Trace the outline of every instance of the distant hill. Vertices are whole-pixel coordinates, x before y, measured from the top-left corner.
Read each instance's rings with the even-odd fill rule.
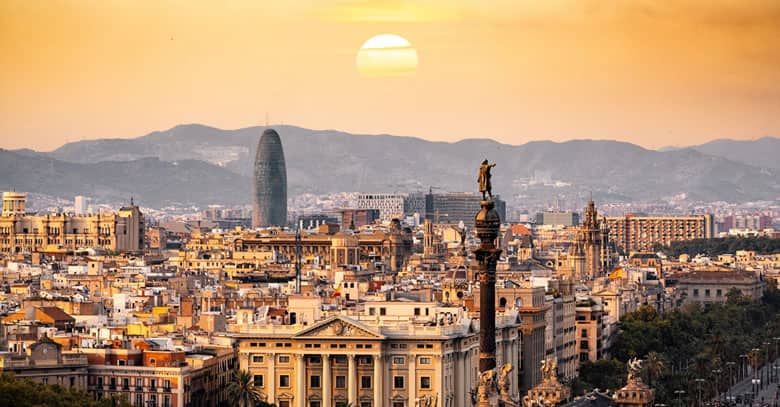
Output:
[[[724,139],[716,140],[697,146],[691,147],[698,151],[707,154],[727,158],[739,162],[758,167],[780,170],[780,138],[766,137],[754,140],[743,141]]]
[[[127,202],[132,197],[149,207],[163,207],[167,205],[201,205],[205,202],[222,202],[230,204],[243,204],[250,198],[250,191],[246,188],[237,188],[238,185],[249,185],[249,179],[203,161],[189,160],[166,162],[153,157],[129,161],[108,161],[86,164],[65,162],[41,155],[33,156],[0,149],[0,191],[14,190],[41,193],[59,197],[71,198],[76,195],[85,195],[104,202]]]
[[[356,135],[330,130],[313,130],[290,126],[273,126],[281,136],[285,151],[290,195],[347,191],[381,192],[427,190],[430,185],[452,191],[476,191],[476,169],[484,157],[499,163],[494,172],[494,191],[518,206],[561,197],[585,197],[591,190],[598,199],[615,201],[652,200],[684,194],[690,199],[705,200],[747,201],[780,198],[780,179],[777,169],[761,168],[689,148],[664,151],[648,150],[633,144],[613,141],[581,140],[560,143],[541,141],[516,146],[501,144],[489,139],[469,139],[454,143],[431,142],[416,138],[385,135]],[[256,145],[264,127],[225,130],[199,125],[182,125],[134,139],[103,139],[69,143],[51,152],[3,152],[0,168],[4,171],[0,186],[16,183],[17,190],[44,192],[49,189],[61,191],[69,198],[77,192],[92,196],[121,196],[135,190],[139,201],[153,203],[189,202],[198,204],[248,202],[251,191],[250,178]],[[38,169],[21,170],[5,163],[12,158],[22,167],[25,156],[41,160],[33,166],[54,166],[56,170],[43,173]],[[93,185],[99,193],[93,192],[84,185]],[[61,177],[60,181],[49,180],[46,176]]]

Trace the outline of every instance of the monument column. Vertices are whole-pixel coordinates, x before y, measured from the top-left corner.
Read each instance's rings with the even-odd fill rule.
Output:
[[[332,386],[331,381],[332,375],[330,363],[330,355],[325,353],[322,357],[322,364],[323,368],[322,373],[322,407],[331,407],[332,397]]]
[[[483,196],[481,203],[481,209],[475,217],[475,225],[476,233],[480,241],[480,246],[475,252],[480,288],[480,333],[479,366],[480,377],[479,390],[479,407],[497,406],[498,402],[496,359],[496,311],[495,300],[496,264],[502,251],[495,246],[495,241],[498,236],[501,221],[492,196],[491,169],[496,166],[484,159],[479,171],[479,189]]]

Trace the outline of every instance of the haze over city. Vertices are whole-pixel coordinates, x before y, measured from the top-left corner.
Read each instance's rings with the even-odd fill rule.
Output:
[[[235,0],[216,4],[210,1],[108,2],[36,2],[9,0],[0,5],[0,147],[48,150],[81,139],[136,137],[183,123],[201,123],[222,128],[237,128],[269,122],[370,134],[385,133],[448,141],[486,136],[511,145],[533,140],[616,139],[649,147],[698,144],[717,138],[751,139],[780,135],[780,57],[780,2],[768,0],[597,1],[593,0],[509,1],[366,1],[264,2]],[[399,67],[369,75],[357,65],[360,46],[380,34],[392,34],[407,40],[418,59],[401,67],[403,75],[384,75]]]
[[[775,0],[0,0],[0,406],[157,407],[779,407],[780,397],[780,2]]]

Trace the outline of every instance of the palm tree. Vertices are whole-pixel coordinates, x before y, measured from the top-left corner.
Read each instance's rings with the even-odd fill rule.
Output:
[[[233,380],[228,387],[228,392],[230,396],[230,405],[236,407],[259,407],[266,404],[261,401],[261,396],[259,390],[254,385],[254,381],[252,376],[249,372],[242,370],[234,372]]]
[[[645,362],[645,368],[647,372],[648,380],[648,386],[652,387],[653,379],[659,378],[662,374],[665,366],[663,360],[655,351],[650,351],[647,355]]]

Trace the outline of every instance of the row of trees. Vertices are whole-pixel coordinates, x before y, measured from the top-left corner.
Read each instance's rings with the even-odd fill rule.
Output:
[[[654,251],[661,251],[668,255],[676,257],[682,254],[686,254],[693,256],[700,254],[708,256],[715,256],[725,254],[732,254],[739,250],[743,250],[754,251],[760,254],[768,254],[780,252],[780,239],[774,239],[762,236],[763,237],[733,237],[674,241],[668,246],[663,246],[659,244],[653,247]]]
[[[90,394],[56,385],[47,385],[29,380],[20,380],[11,375],[3,374],[0,378],[0,406],[29,407],[132,407],[124,397],[108,397],[96,401]]]
[[[29,407],[132,407],[125,397],[115,396],[106,397],[96,400],[88,393],[55,385],[48,385],[26,379],[19,379],[4,373],[0,378],[0,406]],[[228,389],[230,396],[229,407],[276,407],[263,401],[258,390],[254,385],[252,376],[248,372],[238,371]]]
[[[766,360],[773,360],[780,344],[780,324],[776,314],[780,308],[780,292],[771,282],[761,301],[751,301],[736,290],[729,291],[725,304],[715,304],[705,308],[697,304],[691,304],[681,309],[662,314],[657,313],[654,308],[647,306],[627,315],[620,323],[620,331],[612,350],[613,359],[594,362],[586,362],[581,365],[579,391],[587,388],[616,389],[624,385],[626,376],[625,363],[633,357],[644,358],[645,382],[656,388],[656,402],[672,405],[681,399],[696,400],[700,391],[703,399],[709,399],[726,390],[732,382],[747,370],[746,365],[760,365]]]

